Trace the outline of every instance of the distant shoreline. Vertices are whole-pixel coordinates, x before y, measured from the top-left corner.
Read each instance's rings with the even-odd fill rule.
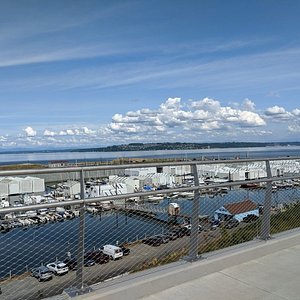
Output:
[[[28,150],[24,149],[20,150],[0,150],[0,154],[11,154],[34,153],[43,153],[76,152],[105,152],[144,151],[167,150],[200,150],[209,149],[246,148],[264,147],[293,146],[300,146],[300,142],[236,142],[214,143],[182,143],[177,142],[173,143],[134,143],[101,147],[78,148],[64,149],[32,149]]]

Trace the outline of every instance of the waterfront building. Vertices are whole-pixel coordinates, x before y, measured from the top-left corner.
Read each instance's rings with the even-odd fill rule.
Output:
[[[246,217],[249,215],[254,215],[258,217],[259,215],[259,209],[256,203],[255,203],[249,199],[243,201],[235,203],[232,203],[224,205],[215,211],[214,215],[214,219],[217,220],[223,220],[231,218],[235,219],[240,222]]]

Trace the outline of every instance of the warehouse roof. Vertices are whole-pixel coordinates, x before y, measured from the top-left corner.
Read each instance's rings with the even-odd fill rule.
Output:
[[[245,200],[240,202],[224,205],[224,208],[233,215],[234,215],[246,212],[257,209],[257,204],[252,201],[249,199]]]

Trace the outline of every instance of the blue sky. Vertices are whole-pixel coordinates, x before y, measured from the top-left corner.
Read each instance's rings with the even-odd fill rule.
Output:
[[[56,148],[101,146],[134,142],[190,141],[198,142],[249,141],[298,141],[300,136],[300,41],[299,21],[300,1],[263,0],[259,1],[179,1],[175,0],[121,1],[28,1],[1,0],[0,19],[0,149],[23,148]]]

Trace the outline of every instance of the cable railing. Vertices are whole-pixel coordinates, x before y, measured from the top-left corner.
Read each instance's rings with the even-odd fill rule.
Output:
[[[0,277],[1,299],[40,299],[65,292],[70,295],[82,294],[91,290],[93,284],[113,278],[182,259],[191,262],[198,260],[208,252],[231,246],[257,238],[268,240],[272,234],[294,228],[300,227],[300,174],[295,167],[292,175],[287,169],[278,176],[272,176],[276,170],[275,164],[292,160],[294,164],[281,164],[296,166],[300,158],[253,159],[210,161],[194,161],[101,166],[28,170],[0,171],[1,177],[47,174],[58,174],[62,172],[79,172],[80,193],[78,199],[51,200],[44,203],[0,208],[0,260],[1,268]],[[124,193],[107,196],[87,197],[87,172],[97,170],[113,170],[173,166],[183,166],[189,165],[193,182],[183,183],[156,190],[149,190]],[[218,165],[239,166],[255,162],[264,163],[265,177],[248,180],[237,180],[220,183],[212,183],[214,178],[202,183],[205,174],[200,174],[201,165]],[[182,180],[186,174],[177,176]]]

